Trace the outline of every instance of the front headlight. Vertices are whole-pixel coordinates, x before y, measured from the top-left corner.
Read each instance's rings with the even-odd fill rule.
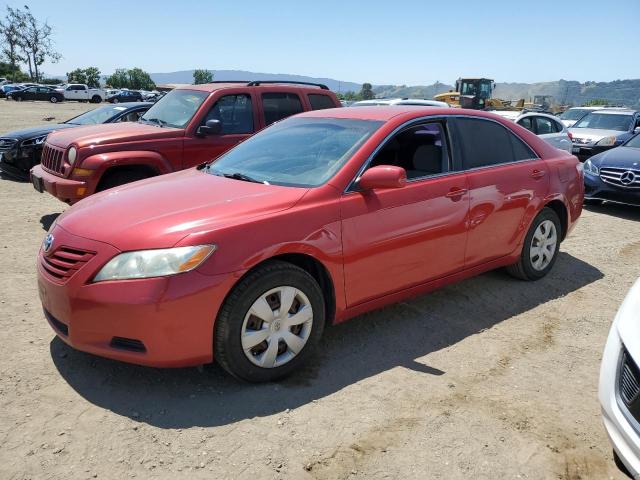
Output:
[[[610,136],[602,139],[597,142],[596,145],[601,146],[611,146],[615,144],[617,140],[618,139],[614,136]]]
[[[40,145],[44,143],[47,137],[47,135],[43,135],[41,136],[23,141],[21,145],[23,147],[27,147]]]
[[[67,156],[69,164],[70,164],[72,167],[77,157],[77,149],[74,147],[70,147],[72,148],[69,148]]]
[[[587,159],[584,164],[584,170],[585,174],[593,175],[594,176],[598,176],[599,174],[599,169],[592,163],[591,159]]]
[[[94,282],[114,280],[134,279],[167,276],[187,272],[194,269],[204,262],[216,249],[216,245],[199,245],[164,249],[135,251],[122,253],[110,260],[99,272],[94,278]]]

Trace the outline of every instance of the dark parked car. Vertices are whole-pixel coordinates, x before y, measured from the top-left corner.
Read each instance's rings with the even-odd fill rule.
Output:
[[[41,86],[32,86],[20,90],[16,90],[8,93],[6,97],[17,101],[30,100],[40,100],[49,101],[52,103],[56,103],[64,100],[64,95],[61,93],[49,87]]]
[[[4,85],[0,86],[0,98],[6,98],[8,93],[24,88],[24,87],[19,86],[17,85],[13,85],[9,84],[11,85]]]
[[[0,170],[13,177],[26,180],[29,178],[29,170],[35,165],[39,164],[43,145],[48,134],[52,131],[87,125],[122,122],[136,122],[149,109],[152,103],[129,103],[125,105],[99,107],[59,124],[49,124],[11,132],[0,136]]]
[[[569,130],[573,143],[572,153],[578,157],[581,162],[592,156],[619,146],[628,140],[636,133],[640,132],[640,111],[621,108],[608,108],[590,113],[578,121]]]
[[[595,204],[604,200],[621,203],[640,206],[640,135],[636,135],[621,146],[596,155],[586,160],[584,164],[585,200]]]
[[[107,101],[111,103],[136,102],[143,101],[142,95],[136,91],[124,90],[120,92],[120,93],[109,98]]]

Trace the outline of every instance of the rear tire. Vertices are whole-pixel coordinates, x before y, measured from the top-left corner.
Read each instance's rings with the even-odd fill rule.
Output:
[[[222,306],[216,319],[213,342],[215,360],[229,373],[240,379],[251,382],[265,382],[277,380],[294,372],[304,363],[321,338],[325,322],[325,304],[322,291],[314,278],[306,271],[290,263],[279,261],[269,261],[252,271],[234,287]],[[256,341],[250,337],[257,333],[265,335]],[[280,313],[282,302],[286,302],[287,311]],[[272,355],[269,359],[269,352],[273,346]]]
[[[58,102],[58,98],[54,96],[50,97],[50,102],[52,103],[56,103]]]
[[[96,190],[98,192],[136,181],[152,177],[146,172],[130,170],[119,170],[121,171],[107,172],[105,175],[100,181]]]
[[[120,102],[119,101],[117,98],[113,98],[115,99],[112,99],[112,103],[116,104]]]
[[[92,98],[92,103],[101,103],[102,100],[100,96],[96,95],[95,94]]]
[[[517,263],[506,267],[507,272],[515,278],[530,281],[538,280],[546,276],[555,263],[558,255],[562,230],[560,220],[555,211],[546,206],[534,219],[525,238],[520,258]]]
[[[14,99],[16,101],[21,102],[23,101],[23,97],[21,96],[15,96]]]

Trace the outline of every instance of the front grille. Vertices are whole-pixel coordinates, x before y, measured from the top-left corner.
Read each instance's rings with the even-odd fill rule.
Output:
[[[70,279],[73,275],[95,255],[95,253],[87,251],[61,246],[48,255],[43,255],[42,260],[42,266],[48,274],[59,282],[63,283]]]
[[[7,138],[0,138],[0,152],[8,151],[15,147],[18,141],[17,139]]]
[[[574,137],[572,140],[573,143],[576,144],[586,145],[591,143],[591,141],[590,139],[582,138],[578,138]]]
[[[44,312],[45,316],[47,319],[58,332],[67,337],[69,333],[67,325],[61,322],[54,317],[45,309]]]
[[[135,352],[142,353],[146,353],[146,348],[143,343],[143,342],[137,339],[133,339],[121,337],[113,337],[109,345],[113,348]]]
[[[619,187],[626,188],[640,188],[640,170],[634,170],[625,168],[613,167],[600,168],[600,177],[603,182]]]
[[[619,384],[620,395],[626,406],[630,407],[634,405],[640,395],[640,372],[637,366],[626,350],[623,353],[623,358],[621,366]]]
[[[53,173],[64,174],[65,170],[64,159],[64,150],[51,146],[45,142],[42,153],[41,158],[41,163],[43,168]]]

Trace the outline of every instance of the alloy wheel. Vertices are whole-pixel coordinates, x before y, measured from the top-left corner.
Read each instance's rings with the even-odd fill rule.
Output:
[[[246,356],[253,364],[263,368],[273,368],[281,366],[289,362],[303,350],[309,338],[313,324],[313,311],[310,301],[304,293],[295,287],[287,286],[282,286],[270,290],[261,295],[252,305],[245,316],[241,331],[241,338],[242,348]]]
[[[553,222],[549,220],[545,220],[538,225],[532,238],[530,248],[530,256],[531,264],[535,270],[542,271],[549,265],[555,255],[558,238],[556,228]]]

